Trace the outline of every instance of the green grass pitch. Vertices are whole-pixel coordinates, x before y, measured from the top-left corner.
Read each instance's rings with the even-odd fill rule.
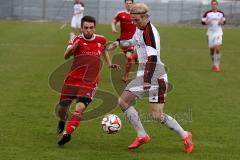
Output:
[[[224,28],[222,56],[222,71],[218,73],[212,73],[208,48],[205,33],[207,28],[202,28],[167,26],[159,26],[161,38],[161,57],[168,69],[169,82],[173,85],[172,91],[168,94],[165,112],[169,113],[179,121],[186,130],[192,131],[196,147],[192,155],[185,154],[181,141],[175,133],[155,122],[151,122],[147,114],[149,110],[147,100],[140,100],[136,105],[143,119],[145,128],[152,138],[151,142],[135,150],[128,151],[127,147],[135,137],[135,132],[122,115],[121,111],[116,107],[110,112],[120,115],[122,122],[122,128],[119,133],[112,135],[104,134],[100,126],[101,115],[97,118],[82,122],[74,134],[70,143],[61,148],[57,146],[58,137],[56,131],[57,119],[54,112],[54,107],[59,98],[58,93],[51,89],[48,82],[50,74],[59,66],[64,63],[63,55],[69,36],[69,26],[61,29],[62,23],[48,23],[8,21],[0,21],[0,139],[0,157],[4,160],[82,160],[93,160],[97,159],[108,160],[157,160],[161,159],[168,160],[236,160],[240,159],[239,150],[240,114],[240,57],[239,42],[240,28]],[[118,93],[111,83],[110,78],[110,72],[104,64],[101,74],[101,81],[98,89],[113,94],[117,100]],[[113,40],[117,37],[110,32],[110,25],[98,25],[97,33],[105,35],[109,40]],[[96,99],[89,107],[89,112],[102,103],[101,99]],[[112,79],[115,86],[123,87],[119,76]],[[112,74],[120,76],[120,72]],[[121,54],[112,54],[116,56]]]

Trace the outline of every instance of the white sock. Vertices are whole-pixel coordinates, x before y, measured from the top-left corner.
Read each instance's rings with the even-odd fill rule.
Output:
[[[221,55],[221,53],[217,53],[219,54],[216,54],[216,61],[217,65],[220,65]]]
[[[75,35],[76,36],[74,32],[71,32],[70,35],[70,39],[71,41],[74,37],[75,39]]]
[[[126,116],[129,120],[137,133],[137,136],[142,137],[142,136],[146,136],[147,134],[144,129],[140,119],[138,113],[134,107],[132,106],[128,107],[130,108],[126,108],[128,109],[124,111]]]
[[[166,114],[165,113],[163,119],[162,123],[164,124],[169,128],[175,131],[181,138],[185,138],[187,136],[187,132],[181,127],[175,119],[170,116]]]
[[[213,58],[213,63],[214,65],[218,65],[218,54],[216,53],[214,53]]]

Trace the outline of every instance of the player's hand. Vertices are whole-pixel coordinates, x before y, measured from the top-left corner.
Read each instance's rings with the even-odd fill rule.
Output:
[[[146,82],[144,82],[143,87],[144,90],[147,91],[151,88],[151,84]]]
[[[120,66],[121,65],[116,64],[113,64],[109,65],[109,68],[117,70],[121,69]]]
[[[120,42],[116,41],[110,44],[109,45],[107,49],[108,51],[112,51],[117,48],[117,46],[120,44],[118,43]]]
[[[221,22],[220,20],[218,24],[222,26],[224,25],[224,21],[222,19]]]
[[[118,32],[116,29],[112,29],[113,34],[114,33],[118,33]]]

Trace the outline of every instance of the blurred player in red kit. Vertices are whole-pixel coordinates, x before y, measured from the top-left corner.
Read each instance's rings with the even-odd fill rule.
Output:
[[[94,34],[96,27],[96,22],[94,18],[90,16],[84,16],[81,21],[81,30],[82,34],[77,36],[69,42],[68,46],[64,54],[64,58],[67,59],[73,56],[73,61],[71,69],[66,78],[64,84],[62,88],[60,100],[57,106],[57,112],[60,119],[58,124],[58,128],[57,132],[60,134],[63,132],[62,136],[58,143],[60,146],[70,141],[71,135],[78,126],[81,120],[81,118],[85,110],[88,105],[93,99],[99,81],[101,60],[99,59],[102,54],[108,65],[110,69],[111,68],[118,68],[119,66],[115,64],[112,64],[108,54],[106,50],[106,38],[103,36]],[[66,126],[66,130],[64,131],[67,114],[69,107],[74,100],[76,100],[76,106],[75,111],[70,118]]]
[[[136,27],[131,20],[130,15],[130,9],[134,1],[135,0],[125,0],[125,4],[126,10],[120,11],[117,13],[111,25],[113,33],[117,33],[116,25],[119,21],[120,25],[120,29],[121,31],[120,36],[120,40],[127,40],[131,39],[134,34],[136,30]],[[132,60],[135,60],[135,63],[137,63],[137,55],[135,52],[134,46],[130,46],[124,47],[122,46],[121,48],[123,51],[127,60],[127,62],[124,74],[122,78],[122,80],[126,82],[129,78],[129,73],[131,69]]]

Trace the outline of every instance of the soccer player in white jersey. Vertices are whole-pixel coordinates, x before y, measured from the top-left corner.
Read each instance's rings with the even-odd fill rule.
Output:
[[[135,79],[130,82],[122,93],[119,99],[119,105],[120,107],[127,117],[137,133],[137,136],[133,143],[128,146],[129,149],[133,149],[138,147],[141,145],[150,141],[150,136],[146,132],[142,124],[139,116],[137,111],[132,104],[136,100],[134,99],[141,98],[146,92],[149,96],[149,101],[151,109],[151,114],[153,119],[166,126],[177,133],[183,141],[185,147],[185,151],[190,154],[193,151],[194,145],[192,142],[192,134],[182,128],[174,118],[164,113],[163,111],[168,85],[168,81],[164,66],[160,59],[160,38],[159,34],[157,30],[149,20],[149,9],[147,5],[143,3],[135,3],[131,8],[130,12],[132,21],[134,22],[137,27],[137,29],[132,39],[128,40],[118,40],[109,45],[109,50],[113,50],[119,45],[121,46],[134,45],[136,48],[139,60],[139,65],[137,75]]]
[[[80,32],[81,24],[81,20],[83,16],[84,8],[84,4],[80,1],[82,0],[75,0],[74,6],[73,7],[74,11],[73,16],[71,22],[71,27],[70,40],[71,40],[76,37],[78,29]]]
[[[212,0],[211,3],[211,10],[210,10],[206,12],[205,13],[202,18],[202,24],[208,26],[208,31],[207,31],[209,47],[210,49],[210,53],[212,61],[212,70],[215,72],[219,72],[220,70],[220,65],[221,53],[220,51],[222,43],[222,34],[223,36],[222,26],[225,24],[226,20],[222,11],[218,10],[218,4],[217,0]]]

